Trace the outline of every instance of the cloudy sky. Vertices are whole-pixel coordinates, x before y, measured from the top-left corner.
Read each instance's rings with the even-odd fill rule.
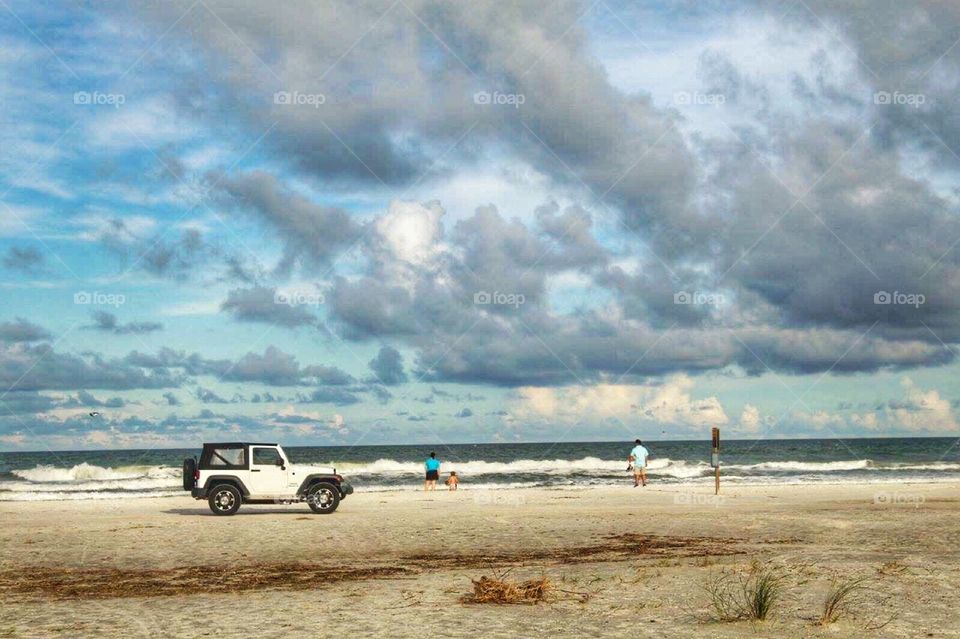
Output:
[[[211,439],[268,438],[290,443],[337,444],[700,438],[714,425],[732,437],[835,437],[957,434],[960,397],[956,346],[960,339],[960,43],[960,5],[940,2],[859,2],[431,1],[262,3],[215,0],[54,4],[1,0],[0,10],[0,450],[189,446]]]

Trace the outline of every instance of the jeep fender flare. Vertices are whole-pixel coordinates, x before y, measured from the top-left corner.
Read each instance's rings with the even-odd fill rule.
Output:
[[[303,496],[307,494],[307,491],[310,485],[320,481],[329,483],[337,487],[338,490],[342,491],[339,480],[334,475],[326,474],[310,474],[302,482],[299,487],[296,494],[299,496]]]
[[[242,481],[238,477],[229,475],[214,475],[207,479],[204,485],[204,492],[207,493],[215,484],[222,483],[229,483],[235,485],[240,491],[243,497],[245,498],[250,496],[250,492]]]

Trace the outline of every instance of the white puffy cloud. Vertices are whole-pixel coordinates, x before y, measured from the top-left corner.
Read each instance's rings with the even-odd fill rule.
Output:
[[[559,387],[523,387],[518,390],[518,400],[510,412],[514,419],[544,419],[569,422],[611,418],[622,420],[639,418],[644,421],[665,425],[694,428],[726,424],[730,421],[717,397],[694,399],[690,392],[694,386],[693,380],[684,374],[669,377],[664,384],[652,386],[646,385],[601,383],[590,385]]]
[[[823,410],[799,411],[792,415],[797,424],[836,434],[847,432],[876,432],[910,434],[937,434],[954,433],[960,428],[949,400],[942,397],[937,389],[922,390],[910,377],[904,377],[901,382],[905,397],[888,401],[883,406],[868,412],[855,412],[848,414]]]
[[[755,434],[760,431],[762,420],[759,409],[755,406],[751,404],[746,404],[743,409],[739,421],[739,430],[744,433]]]
[[[652,397],[645,401],[640,408],[643,416],[656,422],[694,427],[722,425],[728,423],[729,419],[716,396],[702,399],[693,399],[689,392],[694,386],[693,380],[687,375],[677,375],[670,378],[663,385],[656,387]]]
[[[958,425],[949,400],[942,398],[936,389],[924,390],[916,386],[912,379],[906,377],[900,382],[906,393],[906,401],[900,404],[896,404],[887,408],[885,415],[891,427],[917,432],[925,431],[936,432],[953,431],[957,430]]]
[[[420,204],[412,202],[394,201],[384,215],[377,219],[375,226],[378,235],[383,245],[394,258],[418,266],[430,262],[438,250],[438,241],[442,234],[441,220],[445,212],[438,202]]]

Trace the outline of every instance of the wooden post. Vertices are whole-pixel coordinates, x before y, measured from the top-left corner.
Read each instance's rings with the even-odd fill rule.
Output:
[[[715,427],[712,430],[712,449],[711,462],[714,467],[715,473],[715,495],[719,494],[720,484],[720,463],[719,459],[720,441],[720,433],[719,428]]]

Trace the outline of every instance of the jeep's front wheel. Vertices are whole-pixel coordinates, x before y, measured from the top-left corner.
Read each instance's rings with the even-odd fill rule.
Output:
[[[330,514],[336,510],[340,501],[340,493],[337,487],[332,484],[324,482],[319,482],[310,487],[307,496],[307,501],[311,509],[318,514]]]
[[[234,486],[230,484],[221,484],[213,487],[209,494],[208,501],[211,511],[216,515],[232,515],[237,512],[241,504],[242,498],[239,490]]]

